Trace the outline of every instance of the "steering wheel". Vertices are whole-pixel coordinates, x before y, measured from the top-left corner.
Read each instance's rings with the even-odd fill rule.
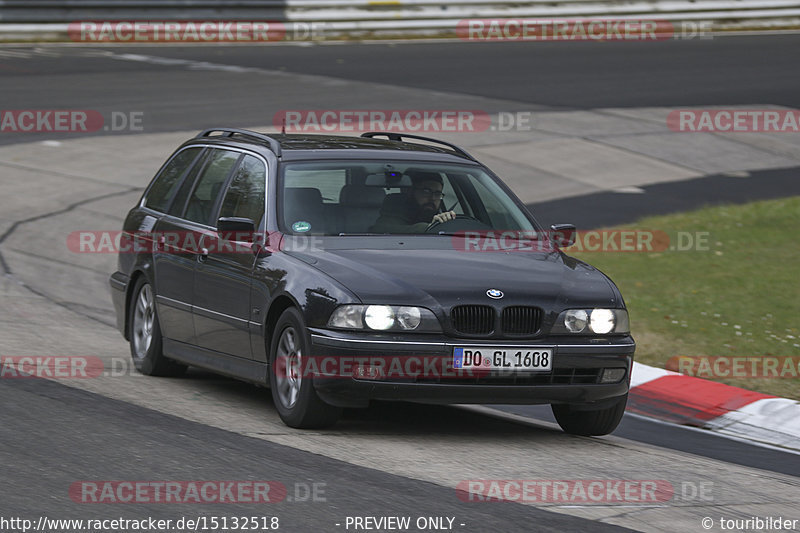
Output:
[[[449,225],[453,226],[455,222],[460,221],[471,221],[475,222],[483,228],[490,228],[490,226],[481,221],[475,217],[470,215],[464,214],[457,214],[455,219],[448,220],[443,222],[436,220],[432,221],[426,228],[425,232],[430,232],[432,229],[442,225]],[[463,226],[463,223],[460,223],[459,226]]]

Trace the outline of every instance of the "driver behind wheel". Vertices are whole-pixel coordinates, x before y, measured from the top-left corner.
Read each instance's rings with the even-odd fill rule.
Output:
[[[378,233],[424,233],[431,224],[445,222],[456,219],[456,213],[452,211],[440,212],[443,195],[443,180],[440,174],[436,172],[410,169],[405,172],[411,178],[412,186],[407,192],[387,196],[381,209],[380,216],[371,230]]]

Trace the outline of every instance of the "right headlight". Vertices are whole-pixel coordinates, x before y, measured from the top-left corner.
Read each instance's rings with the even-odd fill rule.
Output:
[[[553,334],[579,334],[590,335],[625,334],[630,332],[629,322],[627,310],[621,309],[593,308],[595,309],[569,309],[560,313],[552,329]]]

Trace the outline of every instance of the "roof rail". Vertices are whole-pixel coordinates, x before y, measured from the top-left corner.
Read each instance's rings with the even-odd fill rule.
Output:
[[[248,130],[222,127],[217,127],[204,130],[197,135],[196,138],[209,137],[215,132],[221,132],[221,137],[233,137],[234,135],[238,135],[266,142],[277,157],[281,157],[281,147],[278,141],[268,135]]]
[[[403,141],[404,138],[422,140],[446,146],[462,156],[473,161],[477,161],[474,157],[464,150],[456,145],[440,140],[427,137],[410,134],[405,134],[390,132],[366,132],[361,135],[361,137],[372,138],[379,136],[384,136],[393,141]]]

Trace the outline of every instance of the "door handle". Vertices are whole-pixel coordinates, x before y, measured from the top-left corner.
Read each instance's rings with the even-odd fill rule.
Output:
[[[199,239],[197,243],[198,248],[197,252],[197,262],[205,262],[209,255],[209,250],[206,246],[207,240],[210,240],[210,236],[207,234],[201,234]]]

